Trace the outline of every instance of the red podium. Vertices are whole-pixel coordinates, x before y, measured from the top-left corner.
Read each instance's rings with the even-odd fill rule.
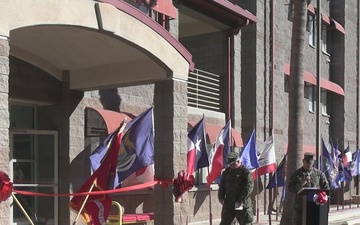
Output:
[[[314,195],[319,195],[319,193],[323,191],[326,192],[326,195],[329,196],[329,190],[310,188],[302,188],[297,194],[301,196],[303,196],[303,204],[302,221],[302,225],[328,225],[328,220],[329,204],[327,201],[324,205],[319,205],[314,202]]]

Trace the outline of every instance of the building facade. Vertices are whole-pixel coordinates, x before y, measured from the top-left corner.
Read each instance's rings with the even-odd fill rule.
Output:
[[[232,121],[234,150],[238,152],[255,128],[258,147],[269,135],[274,135],[277,160],[281,160],[287,148],[288,112],[288,94],[287,83],[290,71],[291,36],[293,9],[292,1],[214,0],[175,0],[139,1],[133,0],[25,1],[13,0],[0,3],[0,94],[1,98],[0,141],[0,169],[10,175],[16,190],[63,194],[76,192],[90,175],[89,155],[124,115],[132,117],[154,106],[155,146],[155,177],[166,180],[174,179],[178,172],[186,168],[187,131],[204,116],[209,147],[228,119]],[[360,2],[339,0],[321,2],[322,34],[320,70],[321,82],[321,105],[320,132],[326,143],[331,139],[338,144],[341,151],[348,146],[353,152],[359,145],[360,110],[359,97]],[[183,196],[184,203],[175,203],[172,187],[164,188],[158,185],[151,189],[122,193],[115,196],[129,213],[154,211],[156,224],[189,224],[208,220],[211,212],[214,220],[220,219],[221,206],[217,200],[217,184],[212,185],[210,191],[204,184],[204,173],[198,172],[196,186]],[[308,43],[306,47],[304,112],[304,151],[316,151],[316,78],[317,72],[316,49],[316,2],[312,1],[308,8]],[[71,196],[47,197],[17,195],[33,219],[48,224],[72,224],[76,216],[68,207]],[[0,205],[0,224],[27,224],[25,216],[11,197]],[[262,189],[267,181],[263,176],[259,182],[258,195],[253,195],[255,209],[267,211],[268,193]],[[349,199],[357,190],[347,188],[345,199]]]

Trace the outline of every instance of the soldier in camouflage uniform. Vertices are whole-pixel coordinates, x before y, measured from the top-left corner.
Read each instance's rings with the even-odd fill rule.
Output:
[[[252,176],[250,172],[246,167],[242,165],[239,159],[238,154],[234,152],[230,152],[227,157],[227,162],[229,166],[222,174],[221,180],[218,192],[218,198],[221,204],[223,205],[221,215],[221,221],[220,225],[230,225],[235,217],[238,221],[240,225],[250,225],[253,221],[253,217],[251,201],[250,196],[253,189],[253,180]]]
[[[305,153],[302,162],[303,162],[303,166],[295,171],[292,175],[289,181],[288,190],[293,193],[297,194],[300,189],[304,187],[311,187],[319,189],[328,189],[329,187],[325,174],[319,170],[313,167],[314,161],[314,154],[310,153]],[[296,195],[295,199],[294,210],[294,225],[302,225],[302,196]]]

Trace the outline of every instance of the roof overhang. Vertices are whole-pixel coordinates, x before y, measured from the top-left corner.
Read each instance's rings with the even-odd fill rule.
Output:
[[[320,84],[321,88],[325,89],[337,94],[344,96],[345,94],[343,88],[339,85],[333,82],[323,78],[320,79]],[[304,78],[303,76],[304,81],[313,85],[317,85],[317,80],[316,76],[306,71],[304,73]],[[284,67],[284,72],[286,75],[290,75],[290,66],[289,64],[285,64]]]
[[[228,1],[222,0],[181,0],[180,2],[185,5],[191,6],[191,7],[208,16],[211,18],[215,19],[229,25],[234,29],[238,29],[244,26],[258,22],[258,18],[248,11]]]

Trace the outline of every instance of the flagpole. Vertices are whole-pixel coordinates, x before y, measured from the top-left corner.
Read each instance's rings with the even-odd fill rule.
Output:
[[[259,190],[258,185],[259,187],[258,182],[259,178],[258,175],[258,171],[257,169],[255,170],[256,174],[256,194],[257,198],[256,203],[256,208],[257,220],[257,224],[259,221]]]
[[[30,217],[26,211],[23,207],[21,203],[19,201],[15,195],[16,194],[11,193],[11,195],[21,210],[24,214],[28,221],[31,225],[35,225],[34,224]]]
[[[351,186],[352,178],[349,182],[349,192],[350,196],[352,196],[351,191]],[[352,201],[350,197],[350,202],[349,207],[351,210],[352,206]]]
[[[209,217],[209,224],[212,225],[212,215],[213,217],[212,212],[212,205],[211,190],[211,185],[210,183],[209,190],[209,208],[210,212]],[[208,168],[207,166],[208,174],[210,173],[209,168],[209,166]]]
[[[276,199],[275,197],[276,211],[276,221],[278,221],[278,197],[277,199],[278,195],[278,184],[277,175],[275,172],[275,193]],[[278,166],[278,163],[277,164]]]
[[[79,211],[78,212],[78,213],[73,223],[73,225],[75,225],[77,221],[78,220],[81,213],[83,209],[84,208],[87,201],[90,195],[88,193],[85,198]],[[93,181],[93,183],[90,188],[88,192],[92,192],[93,189],[95,185],[96,179]]]

